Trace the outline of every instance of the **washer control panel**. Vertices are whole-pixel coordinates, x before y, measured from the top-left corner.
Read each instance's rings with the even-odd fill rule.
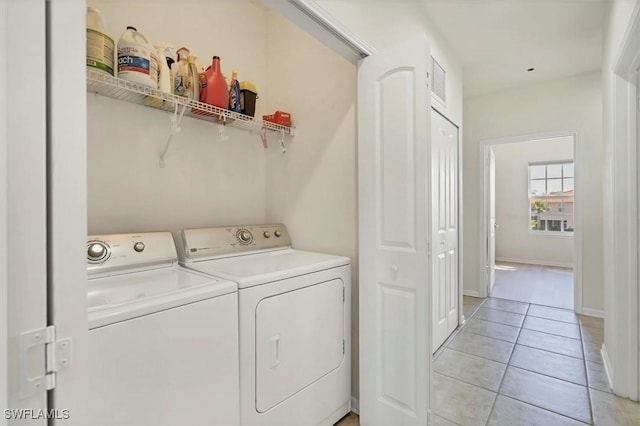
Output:
[[[246,225],[182,230],[181,235],[184,251],[184,259],[195,259],[216,256],[232,255],[238,253],[260,250],[290,247],[291,243],[286,226],[282,224],[267,224],[265,225]]]
[[[177,253],[171,232],[151,232],[149,233],[119,234],[110,234],[89,236],[87,240],[87,268],[89,273],[107,272],[117,270],[143,267],[155,265],[170,264],[177,262]]]

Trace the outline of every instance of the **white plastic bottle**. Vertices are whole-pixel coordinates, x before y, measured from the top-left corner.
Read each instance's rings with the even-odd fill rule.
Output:
[[[167,62],[167,55],[173,47],[173,46],[167,43],[162,42],[158,42],[155,46],[158,59],[158,89],[163,92],[171,94],[173,86],[171,72]]]
[[[115,45],[113,39],[106,35],[104,28],[105,26],[103,18],[99,10],[94,7],[87,7],[87,53],[86,64],[88,68],[114,76]]]
[[[118,42],[118,77],[133,82],[157,88],[158,86],[158,57],[152,45],[144,35],[138,32],[135,27],[128,26]]]

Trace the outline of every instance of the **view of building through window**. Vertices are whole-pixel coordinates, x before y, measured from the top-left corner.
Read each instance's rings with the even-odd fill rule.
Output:
[[[529,164],[529,171],[530,229],[534,231],[550,232],[573,232],[574,222],[573,214],[574,210],[574,164],[572,160],[563,162]]]

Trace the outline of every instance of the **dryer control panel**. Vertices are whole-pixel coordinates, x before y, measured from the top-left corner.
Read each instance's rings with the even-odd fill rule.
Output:
[[[194,260],[219,256],[226,256],[254,251],[287,248],[291,246],[291,241],[286,226],[282,224],[267,224],[263,225],[239,225],[222,227],[191,229],[182,230],[181,235],[185,260]]]
[[[109,272],[134,268],[142,268],[160,265],[170,265],[177,262],[177,253],[171,232],[152,232],[148,233],[120,234],[95,235],[87,238],[87,270],[89,274]]]

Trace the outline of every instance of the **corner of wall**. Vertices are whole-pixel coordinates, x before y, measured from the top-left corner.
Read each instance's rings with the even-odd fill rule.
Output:
[[[613,369],[607,350],[607,348],[605,344],[603,344],[601,348],[600,352],[604,365],[605,369],[605,373],[606,373],[609,386],[613,389],[613,380],[612,380],[614,372]]]

